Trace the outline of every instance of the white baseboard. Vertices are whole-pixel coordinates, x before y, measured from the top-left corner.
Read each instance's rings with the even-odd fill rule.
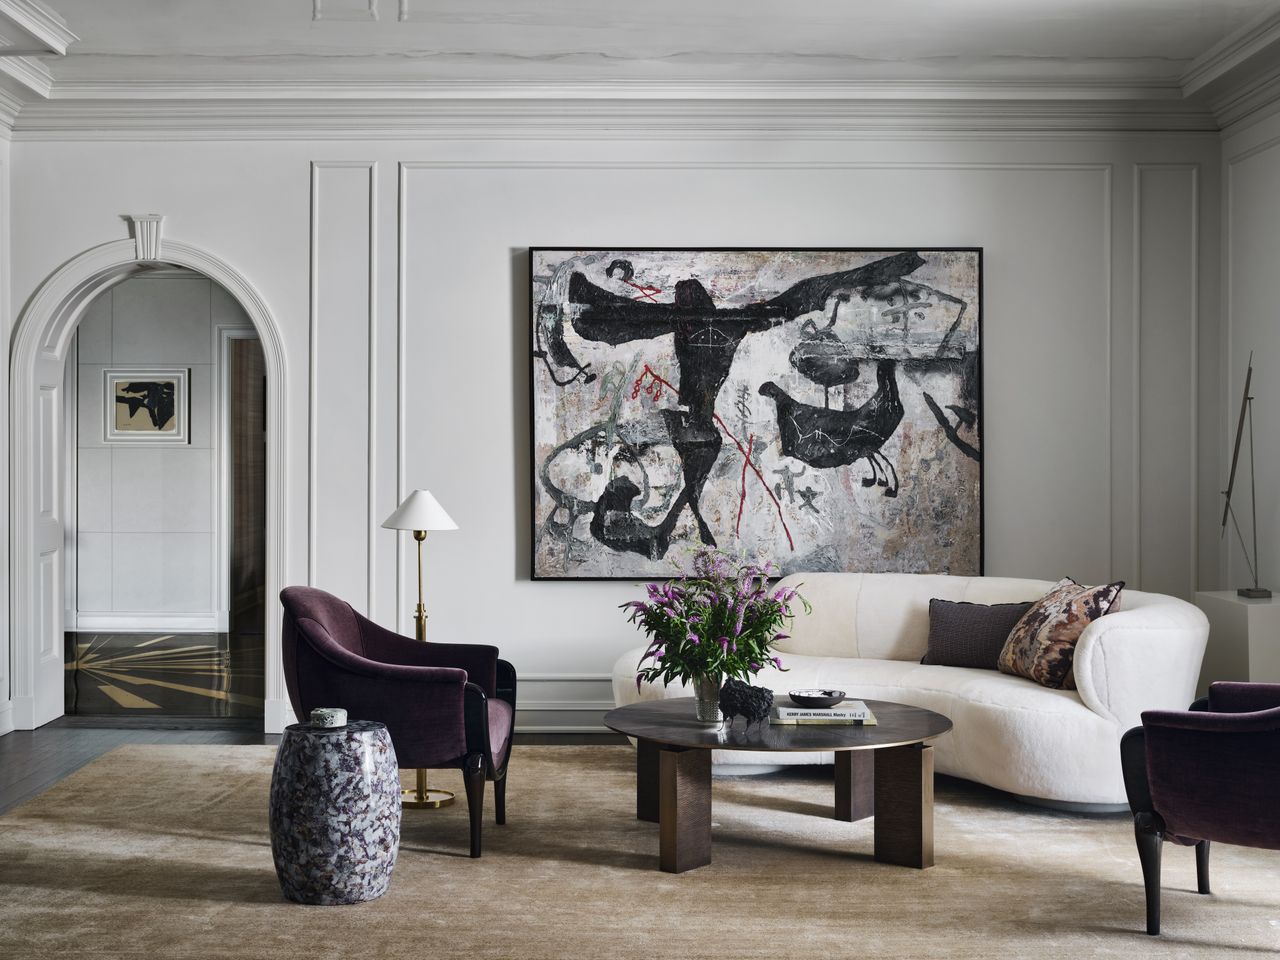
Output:
[[[229,629],[227,616],[192,615],[178,615],[158,613],[100,613],[92,614],[78,613],[73,626],[68,626],[68,630],[74,632],[129,633],[225,633]]]
[[[15,730],[12,703],[8,700],[0,704],[0,737]]]
[[[264,707],[264,732],[270,734],[277,734],[282,733],[286,726],[296,722],[290,702],[286,700],[266,699]]]
[[[22,730],[33,730],[63,715],[60,703],[57,712],[50,715],[37,715],[35,699],[31,697],[14,697],[10,705],[10,715],[11,729]]]
[[[611,676],[603,674],[536,674],[520,676],[515,728],[517,732],[578,734],[608,732],[602,721],[603,715],[614,707]]]

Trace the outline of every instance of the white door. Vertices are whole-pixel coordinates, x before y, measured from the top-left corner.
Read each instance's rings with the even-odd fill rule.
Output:
[[[64,714],[64,628],[63,624],[64,530],[64,415],[63,359],[42,354],[37,361],[33,386],[35,403],[31,451],[35,456],[35,496],[32,501],[36,507],[30,542],[22,546],[25,556],[14,558],[30,571],[23,592],[17,603],[26,607],[15,620],[15,625],[26,625],[35,633],[36,643],[26,645],[33,659],[29,666],[32,681],[30,703],[15,702],[18,714],[29,713],[31,726],[39,726]],[[14,716],[21,727],[25,717]]]

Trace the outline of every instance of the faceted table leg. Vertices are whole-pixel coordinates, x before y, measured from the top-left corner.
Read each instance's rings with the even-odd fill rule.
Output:
[[[637,802],[637,819],[655,823],[659,821],[659,760],[660,746],[655,742],[642,739],[637,740],[637,776],[636,780]]]
[[[874,775],[874,856],[877,861],[916,868],[931,867],[934,861],[933,826],[934,775],[933,748],[920,744],[875,750]]]
[[[699,749],[683,750],[661,749],[659,753],[659,801],[660,813],[659,866],[663,872],[680,873],[711,863],[711,751]]]
[[[874,792],[875,774],[874,750],[847,750],[835,752],[835,800],[834,819],[847,822],[854,822],[872,815],[874,811]]]

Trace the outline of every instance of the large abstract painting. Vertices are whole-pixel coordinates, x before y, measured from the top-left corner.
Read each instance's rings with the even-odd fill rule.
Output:
[[[531,250],[532,312],[533,577],[537,578],[648,578],[679,573],[697,545],[712,545],[773,561],[780,571],[887,571],[980,574],[982,567],[981,251],[976,249],[808,250],[588,250],[539,248]]]

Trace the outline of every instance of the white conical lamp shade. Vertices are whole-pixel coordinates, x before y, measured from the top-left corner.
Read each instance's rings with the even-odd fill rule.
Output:
[[[409,494],[400,505],[382,524],[383,528],[402,530],[457,530],[456,524],[429,491],[417,488]]]

